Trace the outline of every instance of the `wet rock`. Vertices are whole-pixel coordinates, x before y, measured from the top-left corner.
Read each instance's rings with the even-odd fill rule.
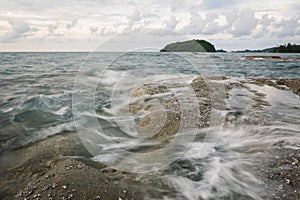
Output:
[[[253,83],[259,85],[268,85],[274,87],[278,89],[291,91],[292,92],[300,96],[300,79],[275,79],[271,80],[266,78],[254,78],[246,80],[251,82],[249,83]],[[285,86],[287,87],[282,87]]]
[[[148,84],[144,85],[134,91],[133,96],[134,97],[140,97],[146,95],[153,95],[158,94],[165,93],[169,91],[167,87],[166,86],[151,84]]]
[[[149,84],[142,86],[133,92],[133,97],[140,97],[129,105],[129,112],[136,116],[135,127],[136,130],[141,137],[163,140],[168,140],[175,136],[180,128],[181,122],[183,120],[181,117],[183,106],[178,97],[165,93],[170,93],[171,89],[169,87],[158,85],[152,85]],[[199,119],[193,119],[193,113],[184,116],[184,120],[192,123],[188,127],[205,127],[209,126],[209,119],[211,103],[210,101],[209,90],[205,82],[202,78],[197,78],[192,81],[191,86],[197,97],[203,97],[199,103]],[[194,113],[194,110],[189,111]],[[183,126],[187,126],[185,123]],[[225,103],[223,102],[218,104]]]
[[[103,173],[113,173],[117,171],[115,168],[111,167],[106,167],[101,170]]]

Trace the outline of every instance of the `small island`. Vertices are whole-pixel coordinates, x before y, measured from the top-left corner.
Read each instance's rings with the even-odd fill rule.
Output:
[[[161,48],[160,52],[216,52],[214,45],[204,40],[192,39],[194,40],[192,40],[181,42],[172,43],[167,45],[162,49]]]

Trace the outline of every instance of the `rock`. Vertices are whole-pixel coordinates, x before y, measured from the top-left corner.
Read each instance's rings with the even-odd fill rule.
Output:
[[[168,91],[166,86],[150,84],[145,84],[147,85],[144,85],[135,90],[134,94],[133,92],[133,97],[140,97],[146,95],[153,95],[162,93],[166,93]]]
[[[141,116],[136,122],[135,127],[137,131],[142,137],[155,138],[167,138],[173,135],[177,132],[180,123],[180,106],[175,96],[174,95],[164,94],[170,92],[168,87],[162,85],[150,84],[145,84],[134,91],[133,97],[138,97],[138,100],[130,103],[129,108],[129,112],[137,116]]]

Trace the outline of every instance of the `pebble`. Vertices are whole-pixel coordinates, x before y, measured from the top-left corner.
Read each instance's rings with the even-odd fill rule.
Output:
[[[35,198],[40,197],[42,195],[40,194],[36,194],[32,197]]]
[[[53,183],[52,188],[52,189],[56,188],[57,184],[55,183]]]
[[[299,162],[297,159],[293,158],[292,157],[293,162],[292,163],[293,166],[297,165]]]
[[[95,200],[100,200],[102,198],[99,196],[100,195],[96,196]]]
[[[46,187],[48,186],[44,186],[42,189],[42,191],[45,191],[51,188],[51,184],[50,186]]]
[[[289,185],[290,185],[291,181],[289,179],[285,179],[285,183]]]
[[[47,161],[46,164],[47,167],[50,167],[54,164],[53,161]]]
[[[65,185],[63,185],[62,188],[65,189],[68,187]]]

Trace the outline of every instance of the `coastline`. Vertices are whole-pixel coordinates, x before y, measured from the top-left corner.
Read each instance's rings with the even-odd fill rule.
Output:
[[[16,195],[18,199],[116,199],[142,199],[140,191],[131,184],[130,180],[125,178],[131,174],[119,172],[100,164],[89,161],[90,155],[81,143],[77,133],[65,133],[50,137],[46,139],[18,149],[13,150],[7,154],[1,156],[1,163],[6,163],[1,168],[1,194],[9,199]],[[263,178],[264,183],[268,186],[268,190],[267,199],[284,199],[287,195],[291,198],[297,198],[300,190],[300,173],[298,169],[300,158],[300,154],[299,150],[284,148],[283,144],[279,142],[269,149],[271,155],[277,155],[273,157],[264,158],[259,161],[258,172]],[[245,84],[252,84],[260,86],[268,85],[268,86],[293,93],[300,96],[300,79],[280,79],[258,78],[245,79],[239,83],[225,84],[227,92],[236,87],[246,87]],[[198,97],[208,97],[208,88],[205,88],[205,83],[201,78],[193,79],[192,87]],[[177,125],[176,115],[168,115],[170,122],[166,128],[162,130],[158,139],[165,138],[165,133],[171,131],[175,132]],[[199,124],[200,128],[208,127],[209,123],[208,115],[212,106],[210,102],[204,102],[203,105],[206,109],[202,110],[203,119],[203,124]],[[142,87],[143,94],[153,94],[161,92],[156,88],[148,88],[144,91]],[[229,77],[210,77],[209,80],[214,81],[226,81]],[[257,104],[256,107],[267,106],[262,97],[256,100]],[[174,101],[164,102],[170,108],[179,109],[174,106]],[[226,119],[226,124],[230,124],[230,119]],[[225,110],[229,108],[220,108]],[[283,147],[279,149],[276,147]]]

